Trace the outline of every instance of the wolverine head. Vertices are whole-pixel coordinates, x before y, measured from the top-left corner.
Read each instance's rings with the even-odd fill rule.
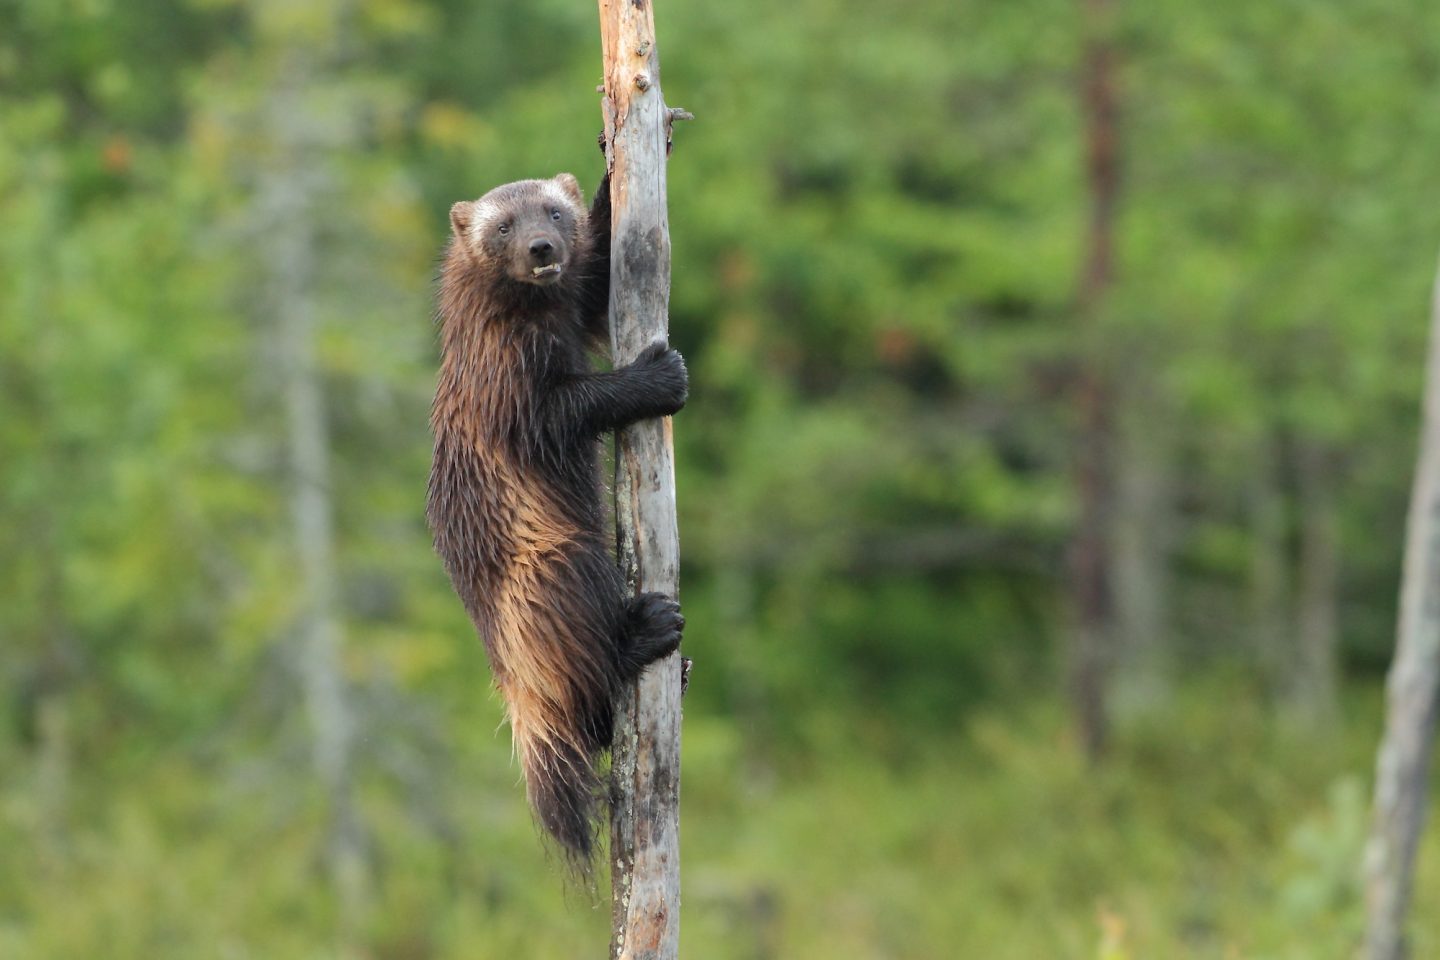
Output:
[[[549,180],[524,180],[496,187],[475,201],[463,201],[452,205],[450,216],[455,239],[479,265],[486,266],[519,283],[546,286],[559,282],[575,259],[576,246],[581,242],[586,215],[579,183],[573,175],[564,172]]]

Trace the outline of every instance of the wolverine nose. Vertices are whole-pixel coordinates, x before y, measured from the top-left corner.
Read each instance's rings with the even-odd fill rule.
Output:
[[[529,248],[532,258],[543,265],[553,261],[554,246],[550,240],[543,238],[538,238],[531,241]]]

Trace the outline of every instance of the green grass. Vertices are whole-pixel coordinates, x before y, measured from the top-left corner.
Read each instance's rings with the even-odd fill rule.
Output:
[[[1080,760],[1054,702],[1021,704],[976,715],[958,735],[893,730],[894,749],[820,750],[773,757],[721,717],[687,719],[682,828],[685,879],[681,954],[686,958],[1124,958],[1340,958],[1352,955],[1360,923],[1358,874],[1378,702],[1370,694],[1349,701],[1344,728],[1329,732],[1287,730],[1256,704],[1216,683],[1196,685],[1158,714],[1122,725],[1111,758],[1092,771]],[[607,936],[608,908],[563,880],[541,852],[508,763],[506,738],[486,730],[461,748],[442,789],[457,831],[446,841],[407,814],[410,806],[376,782],[362,800],[375,837],[376,883],[352,950],[341,950],[315,851],[319,808],[314,798],[174,755],[104,764],[74,778],[67,826],[48,831],[28,776],[6,780],[0,799],[0,956],[22,958],[452,958],[599,957]],[[1432,902],[1440,885],[1440,842],[1433,830],[1426,840],[1417,903]],[[1416,910],[1415,956],[1440,950],[1440,914]],[[8,770],[27,770],[28,756],[12,744],[0,753]],[[816,742],[844,742],[840,729]]]

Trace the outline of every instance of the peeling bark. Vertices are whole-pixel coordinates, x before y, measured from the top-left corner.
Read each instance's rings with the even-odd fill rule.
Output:
[[[649,343],[667,338],[670,258],[666,197],[666,156],[672,115],[661,94],[652,8],[642,0],[599,0],[605,75],[605,113],[613,215],[610,308],[613,358],[617,366],[629,362]],[[681,658],[676,653],[652,665],[617,704],[612,768],[613,792],[611,847],[613,914],[611,956],[625,960],[672,960],[678,953],[679,911],[679,848],[678,844]],[[620,561],[631,589],[677,595],[679,562],[671,420],[642,421],[617,433],[616,474],[616,523]]]

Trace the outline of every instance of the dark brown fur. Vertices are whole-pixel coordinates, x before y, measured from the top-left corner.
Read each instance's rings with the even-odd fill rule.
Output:
[[[606,334],[610,227],[608,181],[602,183],[588,216],[573,177],[564,174],[551,181],[526,181],[497,188],[473,204],[457,204],[452,211],[453,234],[442,267],[438,306],[443,358],[431,417],[435,441],[427,511],[437,550],[483,642],[505,701],[532,806],[539,821],[578,868],[588,867],[592,857],[600,785],[594,765],[611,740],[614,697],[645,665],[677,647],[683,622],[676,603],[655,593],[628,598],[602,528],[598,435],[638,419],[674,413],[683,405],[687,387],[683,360],[662,344],[652,345],[634,364],[612,372],[592,373],[586,349]],[[562,272],[533,281],[528,278],[553,258]]]

